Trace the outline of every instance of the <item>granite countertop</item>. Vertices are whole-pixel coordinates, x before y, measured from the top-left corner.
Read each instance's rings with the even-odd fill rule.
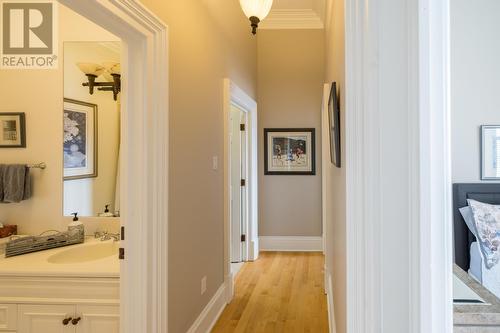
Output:
[[[470,304],[454,304],[454,325],[460,327],[484,327],[493,328],[498,327],[500,333],[500,300],[494,295],[475,280],[471,276],[456,265],[454,265],[454,274],[463,282],[483,299],[486,303]],[[476,330],[475,332],[480,332]]]

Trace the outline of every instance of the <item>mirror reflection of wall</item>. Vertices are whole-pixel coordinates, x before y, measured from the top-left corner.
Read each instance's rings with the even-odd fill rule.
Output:
[[[119,216],[120,207],[119,202],[119,184],[120,120],[120,93],[115,102],[112,87],[94,87],[93,95],[89,93],[89,87],[81,85],[89,80],[89,76],[83,73],[95,73],[95,82],[112,82],[119,73],[121,42],[64,42],[64,110],[62,116],[64,123],[63,144],[62,151],[64,158],[64,190],[63,215],[68,216],[75,212],[82,216]]]

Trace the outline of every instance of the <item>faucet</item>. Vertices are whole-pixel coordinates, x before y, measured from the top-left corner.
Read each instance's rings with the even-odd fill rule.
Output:
[[[106,241],[112,239],[115,241],[119,241],[120,239],[120,234],[118,234],[108,233],[108,231],[105,231],[101,232],[96,232],[95,231],[94,236],[97,240],[98,237],[101,241]]]

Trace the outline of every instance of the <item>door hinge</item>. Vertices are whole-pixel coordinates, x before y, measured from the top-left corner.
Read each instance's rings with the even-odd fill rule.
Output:
[[[119,248],[119,260],[124,260],[125,258],[125,249],[123,248]]]
[[[246,180],[245,179],[241,179],[241,183],[240,181],[241,186],[246,186]]]
[[[240,131],[245,131],[245,124],[240,124]]]
[[[241,235],[241,242],[245,242],[246,240],[246,235],[242,234],[244,235]]]
[[[123,226],[121,226],[120,238],[122,241],[125,240],[125,227]]]

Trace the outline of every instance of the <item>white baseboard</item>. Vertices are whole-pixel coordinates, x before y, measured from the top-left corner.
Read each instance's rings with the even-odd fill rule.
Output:
[[[226,283],[223,283],[221,286],[193,324],[187,332],[188,333],[205,333],[210,332],[213,327],[217,321],[227,304],[226,302],[227,298],[226,287]]]
[[[259,236],[260,251],[321,251],[322,251],[323,245],[322,236],[315,237],[307,236]]]
[[[250,246],[248,260],[250,261],[254,261],[258,259],[259,253],[259,240],[258,238],[255,240],[251,240],[250,242]]]
[[[329,332],[332,333],[336,333],[336,329],[334,313],[334,309],[333,294],[332,289],[333,291],[332,282],[332,277],[330,273],[327,269],[325,264],[325,287],[327,298],[328,314],[329,328]]]

